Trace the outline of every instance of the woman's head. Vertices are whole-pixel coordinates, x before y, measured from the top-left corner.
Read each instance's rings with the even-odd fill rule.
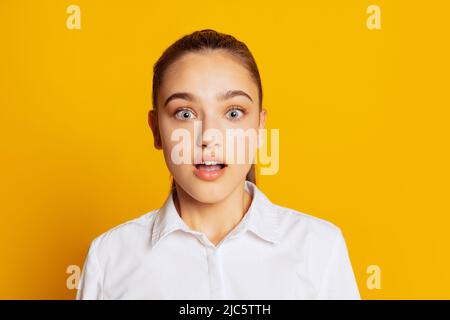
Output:
[[[255,60],[245,44],[231,36],[208,29],[184,36],[166,49],[154,66],[153,85],[153,109],[149,113],[149,123],[153,131],[155,148],[163,149],[164,156],[175,183],[196,200],[206,203],[214,203],[227,196],[246,179],[255,182],[254,161],[254,150],[250,135],[244,136],[244,140],[235,140],[234,146],[226,139],[228,132],[255,132],[264,127],[266,111],[262,107],[262,88],[260,76]],[[189,133],[191,150],[183,149],[182,154],[192,150],[192,163],[176,163],[173,158],[174,152],[180,146],[180,141],[172,139],[176,130]],[[236,148],[245,143],[246,161],[226,161],[231,153],[236,154]],[[200,166],[201,160],[216,160],[221,165]],[[201,123],[200,129],[195,126]],[[195,147],[198,152],[196,158]]]

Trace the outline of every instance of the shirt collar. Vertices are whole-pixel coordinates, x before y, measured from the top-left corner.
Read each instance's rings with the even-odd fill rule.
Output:
[[[245,189],[252,197],[252,201],[250,206],[243,218],[233,232],[231,236],[235,236],[241,232],[245,232],[248,229],[264,240],[274,243],[279,242],[279,216],[275,206],[255,184],[249,181],[245,181]],[[180,230],[191,233],[195,233],[199,234],[199,232],[191,230],[179,215],[176,209],[173,198],[173,192],[171,192],[163,205],[158,211],[153,225],[152,236],[151,235],[152,246],[154,246],[165,236],[173,231]]]

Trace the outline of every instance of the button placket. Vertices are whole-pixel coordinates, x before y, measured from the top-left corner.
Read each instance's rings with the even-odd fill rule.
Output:
[[[224,285],[222,267],[220,254],[219,250],[209,246],[206,247],[208,264],[210,287],[210,293],[211,299],[224,299]]]

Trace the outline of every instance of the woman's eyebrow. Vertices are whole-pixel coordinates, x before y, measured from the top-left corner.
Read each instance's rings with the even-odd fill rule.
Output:
[[[222,101],[233,98],[233,97],[238,96],[243,96],[247,98],[252,102],[254,101],[251,98],[248,94],[241,90],[228,90],[228,91],[221,93],[219,93],[216,97],[218,101]],[[189,101],[197,101],[199,100],[197,96],[191,93],[185,92],[178,92],[171,94],[165,101],[164,106],[165,106],[172,100],[177,99],[181,99]]]
[[[220,101],[224,101],[225,100],[230,99],[236,96],[242,96],[247,97],[252,103],[253,101],[249,95],[243,91],[241,90],[228,90],[227,92],[221,93],[217,95],[217,99]]]
[[[172,100],[177,99],[181,99],[191,101],[197,101],[197,100],[196,96],[190,93],[186,92],[178,92],[169,96],[165,101],[164,106],[165,106]]]

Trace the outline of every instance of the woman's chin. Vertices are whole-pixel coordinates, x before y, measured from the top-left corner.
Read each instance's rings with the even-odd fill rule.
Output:
[[[203,183],[195,183],[195,185],[192,185],[190,192],[193,197],[198,201],[202,203],[208,204],[212,204],[220,202],[227,197],[232,190],[229,190],[226,186],[220,185],[206,185]]]
[[[197,201],[203,203],[208,204],[212,204],[220,202],[226,198],[233,190],[232,185],[223,181],[219,182],[220,181],[209,182],[195,178],[182,185],[180,185],[183,189],[184,192]]]

